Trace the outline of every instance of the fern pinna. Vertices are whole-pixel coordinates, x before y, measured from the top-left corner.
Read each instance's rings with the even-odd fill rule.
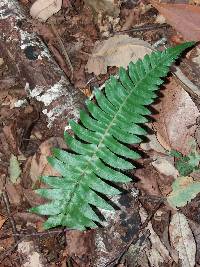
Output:
[[[48,215],[49,217],[44,225],[46,229],[58,226],[66,226],[70,228],[82,230],[88,227],[92,228],[96,227],[95,222],[100,222],[100,218],[96,214],[92,208],[91,205],[101,209],[109,210],[113,210],[113,207],[101,197],[101,193],[110,196],[120,194],[120,191],[105,181],[124,183],[131,182],[131,178],[119,171],[129,170],[135,167],[127,159],[135,160],[140,157],[138,153],[127,147],[124,143],[129,144],[134,144],[142,142],[140,136],[146,135],[146,131],[140,125],[148,121],[146,117],[151,112],[145,107],[152,103],[156,97],[156,91],[163,82],[160,78],[166,76],[169,70],[169,66],[177,59],[181,52],[195,43],[188,42],[172,48],[169,48],[162,52],[154,52],[150,55],[145,55],[144,60],[138,60],[135,64],[130,63],[127,71],[120,67],[119,74],[119,78],[112,77],[106,82],[105,89],[105,93],[95,89],[96,104],[88,100],[86,103],[89,113],[82,110],[80,112],[80,117],[81,125],[72,120],[70,122],[71,127],[76,137],[72,137],[66,131],[64,135],[67,146],[72,150],[72,153],[61,150],[57,148],[53,149],[53,156],[48,159],[49,163],[60,173],[61,177],[44,176],[41,180],[51,188],[37,189],[37,193],[52,201],[45,204],[32,208],[31,211],[44,215]]]

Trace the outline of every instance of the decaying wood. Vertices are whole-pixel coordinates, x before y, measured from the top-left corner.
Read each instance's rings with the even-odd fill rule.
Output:
[[[37,106],[40,102],[42,113],[46,115],[49,127],[55,127],[63,130],[66,123],[69,118],[78,118],[78,110],[83,103],[84,98],[81,92],[72,87],[62,70],[59,67],[52,57],[49,51],[41,39],[36,34],[31,31],[31,25],[17,0],[1,0],[0,3],[0,55],[15,75],[18,74],[24,86],[28,96],[31,99],[37,100]]]
[[[26,16],[20,7],[18,1],[14,0],[0,0],[0,56],[3,57],[8,66],[12,69],[14,75],[18,74],[22,79],[26,92],[30,99],[35,99],[37,104],[42,103],[41,107],[43,112],[47,117],[49,127],[57,127],[62,130],[66,124],[68,118],[78,118],[78,110],[83,103],[84,99],[83,95],[72,87],[61,70],[51,56],[47,48],[41,40],[36,34],[31,32],[31,24],[28,23]],[[128,195],[122,195],[117,202],[122,209],[115,213],[108,212],[103,215],[108,219],[108,223],[105,228],[100,228],[96,231],[91,231],[91,238],[93,246],[93,250],[90,255],[85,255],[93,265],[86,264],[86,266],[96,266],[100,267],[109,266],[114,266],[116,259],[125,248],[130,241],[139,230],[140,222],[136,199],[137,193],[133,187],[131,191]],[[29,244],[22,244],[18,248],[18,252],[25,255],[36,255],[36,258],[39,259],[39,254],[35,253],[35,249],[32,249],[32,243],[27,252],[25,249]],[[30,261],[33,257],[31,257],[28,264],[31,266]],[[41,265],[46,266],[42,261]],[[79,243],[76,248],[79,249]]]

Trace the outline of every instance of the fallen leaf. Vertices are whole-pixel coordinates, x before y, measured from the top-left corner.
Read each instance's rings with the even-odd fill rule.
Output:
[[[181,176],[176,179],[175,180],[172,185],[172,192],[168,195],[167,199],[169,203],[173,208],[182,207],[184,206],[194,198],[195,198],[198,193],[200,193],[200,182],[195,182],[192,177],[186,176]]]
[[[93,73],[96,75],[103,74],[107,74],[107,66],[114,66],[119,67],[121,66],[126,68],[131,61],[136,62],[139,58],[143,58],[145,54],[150,54],[152,51],[150,44],[142,40],[135,38],[130,37],[127,35],[116,35],[106,40],[96,44],[92,54],[87,63],[86,67],[89,73]]]
[[[97,13],[102,13],[115,17],[119,16],[120,10],[115,0],[84,0],[84,2],[88,5]]]
[[[23,191],[24,197],[30,205],[31,206],[36,206],[44,204],[46,201],[46,200],[37,194],[31,189],[23,189]]]
[[[185,4],[168,4],[156,2],[155,0],[150,0],[151,4],[164,16],[170,25],[174,27],[176,31],[180,32],[185,40],[198,41],[200,40],[200,7],[198,6],[191,5]]]
[[[158,181],[160,178],[158,172],[150,165],[149,165],[144,168],[136,169],[135,174],[134,172],[135,177],[139,178],[140,180],[141,181],[137,182],[137,187],[141,190],[143,190],[146,194],[151,195],[162,196],[161,192],[159,188]]]
[[[162,174],[163,174],[167,176],[171,176],[175,178],[177,178],[177,177],[179,174],[177,170],[174,166],[172,160],[171,160],[172,158],[168,156],[164,156],[166,157],[157,157],[157,159],[156,160],[152,162],[152,164],[156,170]]]
[[[8,181],[7,182],[5,187],[8,194],[9,199],[10,203],[16,206],[19,206],[21,204],[22,196],[22,189],[20,185],[13,184],[12,182]]]
[[[37,247],[38,246],[35,246],[34,242],[30,240],[24,240],[19,243],[18,244],[17,248],[18,254],[20,254],[23,259],[23,261],[21,265],[23,267],[33,267],[37,266],[38,267],[42,267],[47,266],[47,263],[45,258],[43,254],[40,253]]]
[[[3,216],[0,215],[0,229],[1,229],[6,220]]]
[[[151,248],[147,250],[147,252],[146,253],[150,263],[150,266],[158,267],[166,265],[163,263],[169,263],[171,260],[171,258],[168,251],[161,241],[159,237],[153,229],[151,222],[150,221],[145,229],[150,231],[150,235],[149,238],[151,242]],[[140,211],[141,221],[144,222],[147,218],[147,214],[144,208],[142,207],[141,206]]]
[[[95,245],[94,241],[94,237],[93,230],[83,232],[74,230],[72,231],[68,231],[66,235],[68,245],[66,248],[66,252],[69,257],[73,257],[74,255],[78,255],[82,258],[87,257],[88,253],[89,255],[93,249]],[[88,265],[83,265],[86,266],[90,266]]]
[[[59,175],[49,164],[47,161],[47,157],[51,155],[51,148],[55,147],[64,148],[66,149],[66,146],[63,139],[59,137],[52,137],[41,144],[36,154],[32,157],[30,171],[30,176],[33,183],[37,183],[36,182],[40,176],[44,175],[48,175],[53,176]]]
[[[20,165],[16,156],[12,154],[11,155],[10,160],[9,171],[9,175],[10,181],[14,184],[19,183],[19,179],[20,180],[19,178],[21,173],[21,170]]]
[[[58,12],[61,8],[62,4],[62,0],[36,0],[32,6],[31,5],[30,11],[30,15],[34,18],[38,19],[42,21],[45,21],[54,14]]]
[[[178,252],[180,261],[180,267],[194,267],[195,265],[196,245],[193,235],[193,234],[189,226],[188,222],[186,218],[183,214],[176,212],[172,217],[169,227],[169,232],[171,244],[176,251]]]
[[[165,89],[161,91],[163,95],[160,99],[161,101],[153,107],[158,111],[158,115],[154,115],[155,121],[153,124],[154,129],[156,132],[157,138],[161,145],[167,150],[176,150],[180,152],[185,155],[190,153],[193,145],[192,140],[193,140],[193,136],[197,127],[195,122],[200,114],[196,106],[187,92],[172,79],[171,79],[170,83],[166,84]]]
[[[2,59],[0,56],[0,65],[1,67],[4,63],[3,57]]]
[[[148,135],[147,136],[147,137],[149,141],[145,143],[146,142],[142,142],[140,145],[141,149],[146,150],[144,151],[153,150],[159,153],[166,154],[166,150],[161,145],[158,141],[155,134],[150,134]]]

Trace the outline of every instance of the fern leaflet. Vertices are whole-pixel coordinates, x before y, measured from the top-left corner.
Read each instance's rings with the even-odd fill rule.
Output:
[[[99,193],[111,196],[120,194],[120,191],[106,182],[107,181],[123,183],[131,182],[131,179],[119,170],[129,170],[135,167],[127,159],[134,160],[140,158],[139,154],[126,146],[125,144],[134,144],[142,142],[141,136],[146,135],[146,131],[140,126],[149,120],[145,117],[151,113],[146,106],[150,105],[156,97],[156,91],[163,82],[161,78],[167,75],[170,66],[185,49],[193,45],[193,42],[188,42],[166,50],[162,52],[154,52],[150,55],[145,55],[144,60],[138,60],[135,64],[130,63],[127,71],[121,67],[119,71],[119,79],[112,77],[106,82],[105,89],[105,94],[98,90],[95,91],[96,104],[89,100],[85,102],[89,112],[80,111],[80,117],[81,125],[72,120],[70,122],[71,127],[75,135],[75,138],[65,132],[64,136],[68,147],[73,151],[72,153],[55,148],[53,150],[53,156],[48,159],[49,163],[60,173],[60,177],[43,176],[41,180],[51,188],[37,189],[37,193],[52,201],[45,204],[32,208],[31,211],[44,215],[48,215],[49,217],[44,225],[46,229],[62,225],[71,228],[83,230],[88,227],[94,228],[96,226],[95,222],[101,221],[90,205],[107,210],[113,210],[113,208],[108,202],[103,199]]]

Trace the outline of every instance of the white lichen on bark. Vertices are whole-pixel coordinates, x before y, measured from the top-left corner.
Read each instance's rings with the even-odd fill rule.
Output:
[[[43,102],[45,106],[49,106],[52,102],[62,96],[66,95],[66,86],[69,84],[66,84],[65,78],[62,76],[60,80],[48,89],[44,91],[44,87],[40,86],[37,86],[33,89],[32,90],[28,89],[30,97],[36,98],[38,101]]]
[[[21,20],[21,19],[25,18],[25,16],[22,11],[18,3],[14,0],[1,0],[0,3],[0,19],[6,19],[13,16],[14,15],[15,15],[15,19],[17,20]],[[15,13],[13,14],[8,12],[8,9],[12,10]]]
[[[18,44],[23,53],[26,48],[31,47],[36,48],[38,52],[37,59],[39,62],[45,59],[44,63],[46,62],[49,64],[51,71],[55,71],[58,79],[60,76],[60,80],[56,79],[50,86],[44,84],[44,86],[39,84],[34,87],[30,89],[29,83],[31,83],[27,77],[25,89],[27,92],[29,98],[34,98],[38,101],[42,102],[46,108],[42,111],[47,117],[48,127],[52,126],[55,119],[62,115],[63,112],[68,108],[70,117],[78,117],[78,113],[75,101],[77,101],[77,98],[75,98],[75,89],[70,91],[69,87],[69,83],[68,79],[64,75],[63,71],[59,67],[51,55],[47,47],[43,42],[37,35],[36,33],[29,32],[19,27],[17,22],[24,20],[26,17],[23,11],[20,6],[19,2],[15,0],[0,0],[0,20],[4,21],[8,20],[10,25],[12,25],[13,32],[10,33],[11,36],[2,30],[1,37],[4,42],[11,43],[16,42],[16,46]],[[60,97],[65,97],[66,103],[60,105],[55,107],[55,105],[51,105],[53,101],[57,100]],[[14,39],[18,35],[20,39]]]

